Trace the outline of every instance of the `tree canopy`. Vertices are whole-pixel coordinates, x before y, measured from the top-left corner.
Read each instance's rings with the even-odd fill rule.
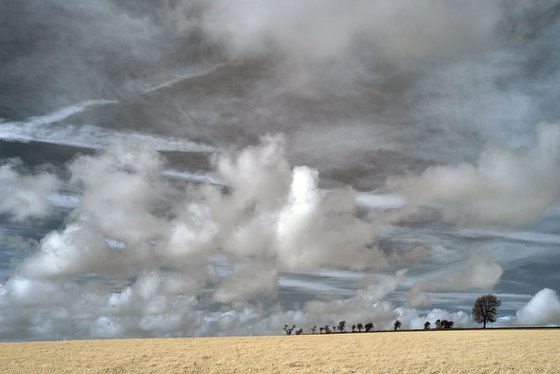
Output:
[[[501,300],[495,296],[489,294],[481,296],[476,300],[472,310],[472,314],[474,319],[477,323],[483,323],[483,328],[487,328],[486,327],[487,322],[495,322],[496,320],[497,311],[501,305]]]

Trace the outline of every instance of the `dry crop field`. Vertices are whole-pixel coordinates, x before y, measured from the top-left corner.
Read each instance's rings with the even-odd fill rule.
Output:
[[[317,372],[340,373],[526,373],[560,373],[560,330],[488,330],[469,331],[418,331],[290,336],[211,338],[99,340],[48,342],[0,343],[0,372],[5,373],[223,373],[233,372],[244,373]]]

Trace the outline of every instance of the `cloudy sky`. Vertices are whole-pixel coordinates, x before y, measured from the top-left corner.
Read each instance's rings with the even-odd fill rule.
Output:
[[[346,322],[373,322],[377,329],[389,328],[399,318],[405,328],[421,328],[426,320],[451,319],[459,326],[474,326],[470,313],[475,297],[491,291],[504,301],[495,326],[560,325],[560,105],[560,21],[560,1],[496,0],[489,1],[323,0],[178,0],[0,1],[0,340],[22,340],[113,337],[202,336],[279,333],[286,322],[305,327]]]

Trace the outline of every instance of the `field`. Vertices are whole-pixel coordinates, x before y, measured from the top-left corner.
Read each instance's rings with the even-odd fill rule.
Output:
[[[339,373],[494,373],[558,373],[560,369],[560,330],[556,329],[526,330],[423,331],[289,336],[173,339],[142,339],[9,343],[0,343],[0,373],[223,373],[234,372],[245,373],[316,372]]]

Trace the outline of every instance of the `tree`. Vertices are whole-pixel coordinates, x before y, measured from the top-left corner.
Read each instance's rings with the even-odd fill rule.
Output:
[[[317,330],[317,326],[316,325],[312,327],[311,330],[313,334],[315,334]]]
[[[436,329],[440,329],[442,327],[441,322],[443,322],[439,319],[437,319],[435,323]]]
[[[398,320],[397,319],[394,323],[394,329],[395,331],[399,329],[401,326],[401,322]]]
[[[356,329],[356,325],[354,325],[356,324],[352,325],[352,332],[354,333]]]
[[[337,328],[341,334],[345,329],[346,321],[340,321]]]
[[[501,300],[493,295],[488,294],[478,297],[472,309],[472,313],[474,320],[478,323],[483,323],[483,328],[487,328],[486,327],[487,322],[496,322],[496,317],[497,311],[501,305]]]
[[[286,333],[286,335],[291,335],[292,331],[294,330],[296,326],[295,324],[290,327],[288,324],[286,324],[283,329]]]
[[[357,327],[358,331],[361,332],[361,331],[364,327],[365,326],[361,323],[358,323],[356,327]]]
[[[324,331],[324,327],[320,327],[319,330],[321,335]]]
[[[296,330],[296,335],[300,335],[303,334],[303,328],[298,329],[300,330]]]
[[[330,333],[330,329],[329,325],[325,325],[324,329],[326,334],[329,334]]]
[[[374,326],[373,323],[369,322],[363,327],[365,327],[365,331],[368,332],[372,330],[373,330]]]
[[[428,321],[426,321],[424,325],[424,329],[430,329],[431,325],[432,324]]]

